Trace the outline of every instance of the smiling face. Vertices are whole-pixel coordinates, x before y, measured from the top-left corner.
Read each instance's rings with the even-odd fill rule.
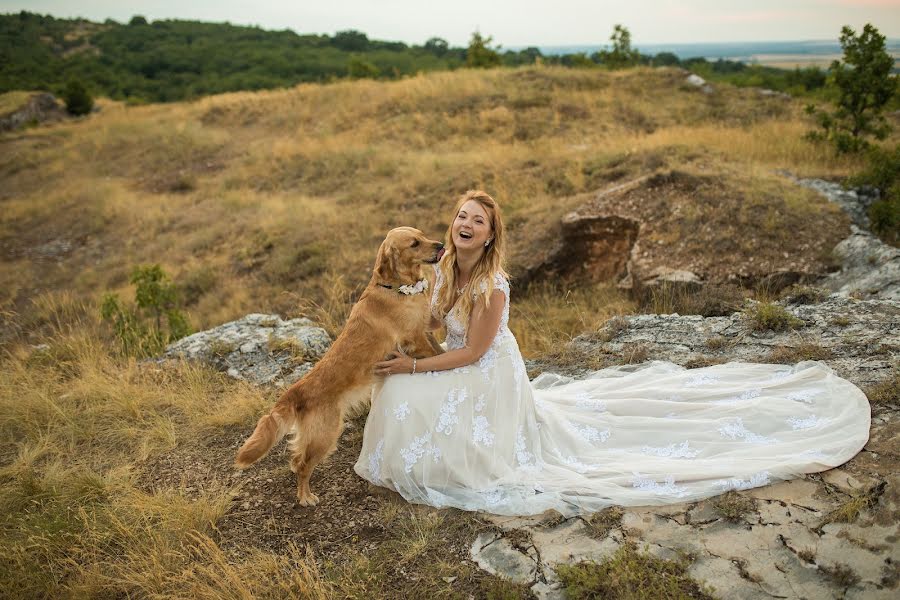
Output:
[[[485,247],[485,242],[492,238],[493,233],[490,218],[484,207],[478,202],[474,200],[469,200],[462,205],[458,211],[451,228],[451,235],[453,243],[459,251],[474,250]]]

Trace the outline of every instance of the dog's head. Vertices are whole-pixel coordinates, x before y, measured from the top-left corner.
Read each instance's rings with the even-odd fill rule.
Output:
[[[422,277],[421,268],[423,264],[432,264],[437,262],[443,253],[443,243],[426,238],[422,232],[414,228],[408,227],[401,227],[390,230],[379,249],[373,274],[383,283],[391,284],[400,282],[407,283],[418,281]]]

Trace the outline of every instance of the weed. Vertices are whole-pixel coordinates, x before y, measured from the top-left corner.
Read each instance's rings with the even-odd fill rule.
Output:
[[[627,542],[622,544],[612,557],[601,563],[582,562],[575,565],[559,565],[557,572],[563,584],[566,598],[573,600],[600,598],[613,600],[622,599],[653,598],[685,599],[712,599],[712,592],[686,574],[688,565],[683,561],[670,561],[661,559],[640,551],[634,543]]]
[[[778,332],[792,329],[796,329],[804,326],[804,321],[796,317],[780,305],[770,302],[759,302],[750,306],[745,310],[744,314],[749,323],[750,328],[756,331],[774,331]]]
[[[621,507],[613,506],[591,515],[587,522],[592,536],[601,539],[605,538],[611,530],[620,526],[622,517],[624,516],[624,512]]]
[[[828,297],[829,293],[826,289],[813,286],[801,285],[796,284],[782,291],[780,298],[789,305],[814,304],[820,303]]]
[[[756,506],[753,499],[739,494],[733,491],[713,498],[710,502],[713,508],[724,518],[729,521],[736,522],[740,521],[744,515],[755,510]]]
[[[778,346],[771,350],[769,354],[765,357],[765,362],[784,364],[791,364],[805,360],[826,360],[832,357],[833,353],[830,349],[813,342],[804,342],[794,347],[782,346]]]
[[[729,342],[728,339],[723,336],[712,336],[707,338],[705,342],[706,347],[712,350],[718,350],[723,348],[727,346]]]
[[[215,339],[208,345],[209,352],[213,357],[222,358],[235,351],[237,347],[233,342],[229,342],[221,339]]]
[[[865,392],[870,401],[873,405],[880,406],[896,405],[900,404],[900,368],[894,368],[890,375],[882,381],[866,388]]]
[[[848,326],[851,322],[850,318],[844,315],[840,315],[835,317],[831,319],[830,324],[836,326],[840,327],[844,327]]]
[[[645,362],[649,358],[650,354],[649,347],[645,344],[639,343],[641,344],[629,344],[622,349],[622,355],[621,360],[622,364],[637,364]]]
[[[829,566],[823,565],[818,565],[820,571],[831,581],[839,587],[845,589],[854,585],[860,581],[859,575],[851,568],[847,565],[842,563],[835,563]]]

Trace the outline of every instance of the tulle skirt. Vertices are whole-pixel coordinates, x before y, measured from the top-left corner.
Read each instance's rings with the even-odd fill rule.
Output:
[[[691,370],[663,361],[607,368],[577,380],[547,373],[529,382],[515,339],[508,335],[476,364],[448,371],[390,376],[375,390],[355,471],[370,482],[396,491],[410,502],[506,515],[530,515],[554,508],[566,516],[597,511],[611,505],[654,505],[696,500],[732,490],[742,490],[838,466],[853,457],[869,439],[870,406],[863,392],[819,361],[805,361],[792,366],[735,362]]]

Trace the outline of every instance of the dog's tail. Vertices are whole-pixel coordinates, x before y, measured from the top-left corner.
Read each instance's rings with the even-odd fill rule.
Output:
[[[269,414],[261,416],[253,433],[244,443],[238,452],[235,461],[235,466],[239,469],[245,469],[266,455],[272,447],[278,443],[292,428],[295,420],[295,410],[291,403],[285,401],[287,395],[279,400]]]

